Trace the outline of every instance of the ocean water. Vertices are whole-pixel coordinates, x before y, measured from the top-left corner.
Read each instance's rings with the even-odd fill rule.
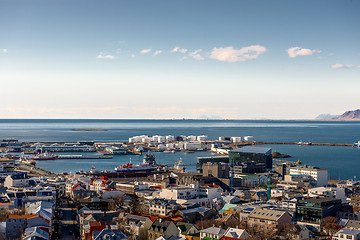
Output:
[[[221,136],[254,136],[255,141],[290,142],[304,141],[338,143],[353,143],[360,140],[360,122],[337,122],[315,121],[274,121],[210,120],[40,120],[2,119],[0,123],[0,138],[15,138],[21,141],[40,142],[72,142],[80,140],[107,141],[117,141],[126,140],[130,137],[137,135],[206,135],[211,139],[216,139]],[[273,150],[293,156],[290,160],[299,160],[303,163],[329,169],[329,176],[334,179],[344,179],[356,177],[360,178],[360,149],[349,147],[315,146],[280,145],[269,145]],[[80,169],[88,170],[93,166],[99,170],[112,170],[117,166],[128,162],[139,163],[143,160],[141,156],[114,156],[114,159],[74,160],[59,160],[38,162],[38,166],[56,172],[75,172]],[[208,152],[186,153],[155,153],[158,162],[172,165],[181,157],[188,171],[195,171],[196,157],[212,155]],[[86,132],[72,131],[78,128],[90,128],[107,130],[100,132]]]

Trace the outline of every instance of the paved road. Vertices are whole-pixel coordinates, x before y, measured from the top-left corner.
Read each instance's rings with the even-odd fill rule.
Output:
[[[62,240],[73,240],[78,239],[80,238],[75,238],[74,234],[76,225],[77,223],[76,219],[76,215],[73,213],[76,213],[76,208],[72,208],[68,206],[66,202],[65,201],[63,205],[60,209],[62,212],[63,217],[61,221],[60,220],[61,230],[62,234],[60,238]]]

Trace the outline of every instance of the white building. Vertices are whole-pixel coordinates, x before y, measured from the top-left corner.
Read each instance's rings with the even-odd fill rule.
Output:
[[[305,166],[301,166],[291,167],[290,170],[290,175],[308,175],[311,177],[310,182],[313,186],[327,186],[328,184],[328,170],[326,169],[322,169],[317,167],[304,165]]]
[[[237,142],[241,142],[242,140],[242,138],[240,137],[231,137],[231,141],[235,143]]]
[[[254,141],[253,136],[245,136],[244,139],[244,141],[249,142],[253,142]]]
[[[35,181],[30,180],[26,172],[18,172],[20,173],[15,173],[12,175],[8,175],[5,179],[4,183],[4,187],[10,188],[11,187],[21,187],[28,186],[30,185],[30,181],[34,182]]]
[[[167,188],[163,188],[160,193],[160,197],[165,199],[174,200],[180,200],[184,199],[186,200],[200,198],[206,198],[210,199],[219,198],[221,197],[222,190],[219,186],[219,188],[211,187],[199,187],[198,185],[192,184],[189,186],[172,186]]]
[[[344,204],[346,200],[345,189],[338,188],[324,187],[316,187],[318,188],[313,188],[308,190],[308,196],[311,197],[324,197],[341,199]]]
[[[199,135],[201,136],[197,136],[197,141],[206,141],[207,140],[207,136],[205,135]]]

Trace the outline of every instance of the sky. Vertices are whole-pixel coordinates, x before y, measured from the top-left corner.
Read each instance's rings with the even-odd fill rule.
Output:
[[[346,111],[360,108],[360,0],[306,0],[302,1],[286,0],[240,0],[216,1],[210,0],[184,1],[155,0],[151,1],[123,0],[0,0],[0,118],[109,118],[128,119],[149,118],[154,119],[197,118],[248,119],[311,119],[320,114],[340,114]]]

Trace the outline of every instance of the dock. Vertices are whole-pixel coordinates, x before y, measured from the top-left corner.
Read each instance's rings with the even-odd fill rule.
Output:
[[[311,143],[311,145],[299,145],[299,143],[297,142],[253,142],[254,145],[263,145],[267,144],[272,145],[277,144],[282,145],[291,145],[308,146],[338,146],[353,147],[353,144],[345,143]]]
[[[114,157],[110,156],[90,156],[74,155],[58,155],[57,154],[56,159],[111,159]]]
[[[19,171],[25,171],[30,173],[31,174],[41,176],[51,176],[51,177],[56,175],[56,174],[47,170],[37,167],[33,165],[24,163],[19,163],[21,164],[15,164],[15,169]]]

